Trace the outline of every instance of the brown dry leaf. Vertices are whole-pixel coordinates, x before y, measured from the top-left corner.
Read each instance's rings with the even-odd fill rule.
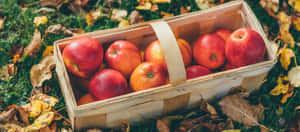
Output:
[[[38,16],[34,18],[34,23],[37,27],[38,26],[41,24],[45,24],[49,21],[48,20],[47,16]]]
[[[171,0],[152,0],[153,3],[171,3]]]
[[[141,15],[140,14],[138,11],[135,10],[131,12],[128,18],[129,24],[138,24],[136,23],[144,22],[143,16]]]
[[[32,55],[32,53],[35,53],[39,51],[40,49],[42,40],[41,39],[41,33],[37,30],[35,30],[35,32],[33,36],[33,38],[29,44],[25,47],[24,51],[24,55]]]
[[[190,12],[191,8],[190,6],[186,7],[186,8],[182,6],[180,8],[180,14],[182,14]]]
[[[295,87],[299,87],[300,85],[300,67],[298,66],[291,68],[291,70],[289,70],[288,74],[288,78],[291,84],[295,86]]]
[[[156,126],[159,132],[170,132],[170,130],[168,126],[161,120],[157,120]]]
[[[113,9],[112,12],[111,16],[111,20],[114,21],[120,22],[121,20],[125,19],[125,18],[128,14],[127,10],[117,9]]]
[[[82,29],[68,29],[60,24],[55,24],[57,25],[51,25],[47,28],[46,33],[53,33],[55,34],[63,32],[65,35],[69,35],[74,36],[79,35],[84,33],[86,32]]]
[[[11,109],[16,109],[17,112],[16,113],[18,119],[18,123],[19,122],[25,125],[29,125],[29,121],[26,111],[24,110],[25,109],[16,105],[11,105],[6,108]]]
[[[279,54],[281,54],[280,59],[281,66],[286,70],[288,70],[288,68],[291,63],[291,58],[295,56],[294,51],[292,49],[288,48],[283,48],[285,49],[281,49],[281,53]]]
[[[197,0],[195,1],[198,7],[199,8],[203,10],[206,9],[210,8],[216,5],[214,3],[215,0]]]
[[[78,35],[85,33],[85,30],[81,29],[65,29],[64,32],[65,35],[77,36]]]
[[[23,132],[26,130],[24,128],[19,125],[11,123],[7,123],[5,124],[0,124],[0,131],[7,132]]]
[[[286,103],[286,102],[288,99],[289,98],[293,95],[293,91],[291,92],[289,92],[283,95],[282,99],[279,101],[283,104]]]
[[[0,124],[5,124],[9,122],[9,119],[10,121],[13,117],[13,115],[14,117],[17,112],[18,111],[14,108],[11,109],[7,110],[9,111],[4,111],[0,113]]]
[[[6,17],[2,18],[1,16],[0,19],[0,30],[3,30],[4,29],[4,25],[5,23]]]
[[[48,80],[52,78],[52,74],[51,69],[55,64],[56,63],[55,60],[54,56],[47,56],[42,59],[39,64],[33,65],[30,72],[30,77],[31,83],[33,87],[41,87],[44,81]]]
[[[248,101],[243,98],[238,94],[234,94],[236,95],[227,96],[222,99],[219,103],[220,107],[221,105],[222,112],[232,119],[238,122],[242,123],[246,126],[264,126],[258,123],[259,118],[263,113],[264,109],[259,106],[254,106],[249,104]]]
[[[53,49],[53,45],[49,45],[51,46],[47,46],[43,53],[42,57],[43,55],[43,57],[48,56],[53,56],[54,52]]]
[[[68,3],[70,1],[68,0],[39,0],[40,5],[45,6],[52,6],[57,8],[58,10],[64,3]]]
[[[0,80],[7,81],[9,80],[16,74],[17,70],[17,69],[14,64],[9,64],[2,66],[0,69]]]
[[[55,12],[55,9],[46,7],[43,7],[35,11],[35,13],[41,13],[39,12],[44,13]]]
[[[121,129],[122,132],[130,132],[130,126],[129,122],[125,121],[127,120],[122,120]]]
[[[279,76],[277,80],[277,84],[270,92],[270,94],[274,96],[278,96],[278,95],[287,93],[290,85],[289,85],[288,81],[289,81],[287,76]]]

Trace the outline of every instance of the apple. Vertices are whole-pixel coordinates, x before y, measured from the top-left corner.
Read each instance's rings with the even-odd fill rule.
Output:
[[[111,69],[105,69],[101,71],[95,74],[95,75],[91,80],[89,86],[89,93],[97,100],[102,100],[114,97],[125,94],[131,92],[131,90],[128,86],[127,82],[124,76],[119,72],[115,70]]]
[[[155,40],[147,47],[144,54],[145,60],[145,61],[149,62],[153,62],[164,65],[162,66],[167,69],[166,63],[165,60],[162,49],[160,46],[160,42],[157,40]],[[192,50],[188,42],[183,39],[177,39],[177,42],[180,49],[183,60],[183,61],[186,68],[192,61]]]
[[[80,77],[87,78],[91,76],[99,67],[101,64],[103,60],[103,49],[101,43],[97,40],[90,37],[81,37],[72,41],[64,48],[62,56],[65,64],[68,70],[69,71],[75,75],[79,76]]]
[[[202,76],[207,75],[211,73],[212,73],[209,69],[199,65],[193,65],[191,66],[186,69],[187,79],[190,79]]]
[[[230,36],[232,32],[230,30],[226,29],[219,29],[214,32],[214,33],[218,35],[224,40],[225,40],[226,43],[227,40]]]
[[[93,98],[91,94],[86,94],[80,98],[77,103],[79,105],[87,104],[95,101],[95,99]]]
[[[210,69],[215,69],[221,66],[225,61],[225,41],[219,36],[215,34],[204,34],[204,35],[198,38],[197,40],[194,44],[193,50],[193,54],[194,58],[197,63]]]
[[[228,70],[232,69],[237,68],[237,67],[228,62],[227,62],[223,68],[223,70]]]
[[[166,84],[167,80],[167,74],[165,68],[160,64],[152,62],[145,62],[141,64],[133,71],[133,72],[130,78],[130,84],[131,88],[135,91],[138,91],[147,89],[155,87]]]
[[[246,28],[240,28],[232,33],[230,37],[226,42],[225,53],[228,60],[231,64],[237,67],[245,66],[247,65],[256,63],[264,60],[265,49],[265,44],[263,39],[260,35],[260,34],[253,30]]]
[[[120,40],[119,40],[112,43],[107,50],[105,54],[105,58],[109,66],[114,69],[117,70],[123,74],[126,78],[129,77],[132,72],[138,65],[142,63],[142,60],[141,55],[139,50],[135,45],[128,41]]]

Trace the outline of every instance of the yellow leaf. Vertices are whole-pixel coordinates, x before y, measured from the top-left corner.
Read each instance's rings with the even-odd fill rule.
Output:
[[[34,19],[34,23],[37,27],[38,26],[41,24],[46,24],[48,20],[46,16],[37,16],[39,17],[35,17]]]
[[[93,25],[96,20],[104,14],[101,12],[101,8],[96,9],[98,10],[92,10],[87,14],[86,15],[86,23],[91,26],[92,25]]]
[[[300,12],[300,1],[298,0],[289,0],[288,3],[293,7],[296,12]]]
[[[45,112],[39,116],[34,122],[32,125],[26,127],[26,130],[29,131],[33,131],[38,130],[47,126],[52,123],[55,113],[53,112]]]
[[[175,15],[172,13],[168,13],[163,11],[159,12],[162,13],[160,14],[164,16],[162,17],[165,18],[170,17]]]
[[[276,85],[275,88],[271,90],[270,94],[274,96],[277,96],[281,94],[281,93],[284,94],[288,92],[289,87],[289,83],[285,84],[283,83],[289,80],[288,79],[287,76],[283,76],[285,77],[278,77],[277,83],[277,87]]]
[[[129,25],[129,21],[127,20],[122,19],[119,24],[118,27],[125,27]]]
[[[171,3],[171,0],[152,0],[153,3]]]
[[[137,6],[136,9],[139,10],[150,10],[152,6],[153,5],[149,2],[147,2],[142,5]]]
[[[4,29],[4,25],[6,18],[5,16],[4,18],[0,18],[0,30]]]
[[[54,54],[53,50],[53,46],[51,45],[49,46],[47,46],[43,53],[43,57],[48,56],[53,56],[53,52]]]
[[[293,95],[293,91],[290,92],[285,94],[284,95],[281,100],[280,102],[283,104],[286,103],[287,99],[291,97]]]
[[[228,130],[224,130],[221,132],[240,132],[240,129],[229,129]]]
[[[288,44],[293,48],[296,42],[295,41],[291,33],[286,30],[282,30],[280,33],[280,37],[283,42],[287,44]]]
[[[282,49],[280,59],[281,66],[286,70],[288,70],[288,68],[291,62],[291,58],[295,56],[295,55],[292,49],[287,48],[283,48],[285,49]]]
[[[298,16],[294,16],[293,19],[293,25],[297,31],[300,31],[300,17]]]

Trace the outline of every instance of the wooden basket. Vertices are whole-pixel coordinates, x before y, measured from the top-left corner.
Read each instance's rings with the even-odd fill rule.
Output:
[[[83,105],[77,106],[76,101],[80,96],[81,92],[78,92],[78,87],[87,87],[88,80],[78,79],[67,71],[62,58],[62,50],[70,41],[78,37],[72,37],[57,41],[54,45],[54,51],[57,62],[56,70],[67,107],[68,113],[71,120],[72,126],[75,130],[88,127],[116,127],[120,126],[122,120],[125,119],[131,123],[141,122],[148,118],[152,118],[164,114],[180,109],[187,109],[198,105],[201,99],[210,99],[219,96],[225,95],[231,87],[241,86],[247,89],[252,89],[260,86],[268,72],[276,62],[275,54],[271,47],[271,43],[267,40],[259,22],[247,4],[243,1],[235,1],[205,10],[145,23],[129,26],[124,28],[112,29],[87,33],[80,36],[90,36],[100,41],[104,47],[108,47],[113,41],[122,39],[130,41],[137,45],[143,51],[149,43],[159,38],[166,59],[170,80],[170,84],[142,91],[132,93],[112,98]],[[202,34],[212,32],[219,28],[225,28],[233,30],[241,27],[245,27],[250,28],[258,32],[263,38],[265,42],[267,51],[265,57],[265,61],[250,65],[230,70],[215,73],[205,76],[187,80],[182,58],[175,38],[182,38],[186,40],[191,44]]]

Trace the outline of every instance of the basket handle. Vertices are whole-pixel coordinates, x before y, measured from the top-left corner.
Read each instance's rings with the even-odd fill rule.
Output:
[[[181,83],[186,80],[186,73],[185,69],[184,64],[180,50],[175,37],[171,29],[167,23],[168,22],[163,21],[159,21],[159,22],[150,23],[150,24],[154,31],[160,43],[165,59],[167,67],[168,68],[169,78],[171,85],[176,85]]]

